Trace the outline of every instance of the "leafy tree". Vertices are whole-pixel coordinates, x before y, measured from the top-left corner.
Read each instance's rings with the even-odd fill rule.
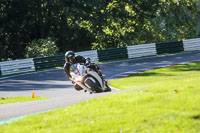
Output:
[[[157,39],[154,39],[158,42],[159,41],[172,41],[181,40],[189,38],[193,38],[196,37],[197,33],[197,12],[198,14],[197,0],[166,0],[168,1],[161,0],[160,5],[160,7],[157,13],[157,15],[154,22],[155,32],[157,36]]]
[[[26,55],[24,55],[28,58],[36,57],[41,56],[52,56],[58,53],[58,48],[55,43],[55,40],[51,39],[52,38],[49,38],[45,39],[33,40],[30,45],[26,47]]]
[[[80,15],[80,19],[77,19],[77,23],[82,27],[86,29],[92,33],[95,37],[95,42],[94,40],[92,49],[101,49],[111,47],[118,47],[122,46],[138,44],[154,42],[168,41],[172,41],[184,39],[191,38],[196,36],[197,14],[198,11],[197,6],[197,0],[191,0],[193,1],[185,0],[146,0],[142,1],[138,0],[133,1],[129,0],[114,0],[106,1],[98,0],[94,1],[90,0],[85,3],[80,12],[84,12]]]
[[[154,42],[173,41],[197,37],[197,26],[199,10],[197,4],[197,0],[133,0],[88,0],[86,1],[76,0],[0,0],[0,60],[4,60],[20,58],[25,58],[25,48],[30,47],[35,40],[38,44],[38,40],[50,37],[51,38],[56,38],[55,42],[59,50],[59,53],[63,53],[69,50],[79,51],[93,49],[102,49],[112,47],[117,47]]]
[[[59,49],[60,53],[64,53],[67,50],[75,50],[77,51],[90,49],[91,39],[88,35],[86,30],[83,29],[78,26],[72,26],[67,22],[67,18],[68,10],[70,10],[68,3],[72,3],[70,1],[62,0],[35,0],[31,1],[23,0],[1,0],[0,3],[1,7],[0,8],[0,49],[1,47],[0,54],[0,60],[6,60],[9,58],[13,59],[20,58],[24,58],[25,54],[25,48],[30,45],[33,40],[37,40],[42,38],[46,38],[50,37],[57,38],[57,42]]]
[[[148,39],[151,38],[151,34],[149,34],[151,29],[149,28],[150,20],[156,16],[156,12],[158,8],[159,4],[159,0],[146,0],[142,1],[138,0],[133,1],[131,0],[114,0],[106,1],[98,0],[94,1],[90,0],[85,3],[85,7],[83,7],[81,12],[85,12],[78,21],[79,25],[92,33],[95,37],[95,42],[94,40],[92,49],[99,49],[111,47],[117,47],[130,45],[147,42],[152,42]]]
[[[0,3],[1,4],[0,13],[0,26],[1,24],[0,30],[0,34],[1,58],[4,58],[5,61],[8,58],[22,58],[24,55],[24,46],[25,48],[27,42],[31,41],[30,35],[31,37],[35,33],[28,29],[33,29],[34,26],[33,25],[31,21],[27,21],[32,18],[31,13],[32,13],[29,9],[29,5],[31,2],[32,1],[20,0],[2,0]]]

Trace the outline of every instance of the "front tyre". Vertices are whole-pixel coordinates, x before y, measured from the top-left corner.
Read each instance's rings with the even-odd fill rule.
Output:
[[[87,79],[85,82],[85,84],[86,84],[91,87],[91,90],[93,90],[98,93],[103,91],[102,90],[96,83],[94,83],[91,79]]]

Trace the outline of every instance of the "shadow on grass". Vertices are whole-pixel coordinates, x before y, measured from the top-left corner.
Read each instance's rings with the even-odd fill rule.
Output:
[[[169,67],[169,70],[174,71],[200,71],[200,62],[195,62],[197,63],[191,63],[182,65],[178,65],[171,67]]]
[[[196,120],[200,120],[200,114],[198,115],[192,116],[192,118]]]
[[[164,73],[154,72],[150,72],[146,71],[148,72],[143,72],[131,75],[130,76],[130,77],[134,77],[147,76],[175,76],[174,74],[170,73],[171,72],[176,72],[174,71],[179,72],[194,71],[200,71],[200,62],[194,62],[196,63],[191,63],[182,65],[178,65],[167,67],[168,71],[169,71],[169,73]]]
[[[150,72],[143,72],[145,73],[141,72],[143,73],[139,73],[135,74],[129,76],[132,77],[148,76],[175,76],[172,74],[166,74],[162,73]]]

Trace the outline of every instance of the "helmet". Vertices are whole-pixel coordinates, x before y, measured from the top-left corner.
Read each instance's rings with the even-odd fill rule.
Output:
[[[67,53],[66,51],[65,58],[66,62],[73,63],[74,63],[75,59],[75,55],[73,51],[68,51]]]

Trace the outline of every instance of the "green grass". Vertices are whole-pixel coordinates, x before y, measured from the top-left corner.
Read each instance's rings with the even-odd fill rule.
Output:
[[[190,87],[194,88],[195,84],[194,86],[194,83],[200,84],[198,83],[199,77],[200,67],[200,63],[189,63],[191,64],[179,65],[169,67],[151,70],[144,72],[139,73],[137,74],[133,74],[133,75],[128,77],[115,80],[113,80],[109,82],[111,86],[118,88],[122,90],[124,89],[128,89],[142,87],[153,87],[155,91],[156,90],[159,88],[162,89],[163,87],[166,88],[177,88],[181,89],[182,88],[186,85],[190,84]]]
[[[19,102],[25,102],[30,101],[41,100],[48,99],[50,98],[46,98],[38,96],[37,96],[34,98],[33,98],[30,96],[25,96],[23,97],[7,97],[3,98],[5,97],[0,97],[0,104],[14,103]]]
[[[18,132],[28,133],[32,132],[37,133],[49,132],[78,133],[152,133],[196,133],[200,132],[200,63],[191,63],[191,64],[175,66],[171,67],[153,70],[138,74],[125,78],[112,81],[111,84],[122,89],[149,87],[146,89],[122,93],[112,94],[99,98],[92,99],[84,102],[57,110],[30,116],[26,118],[7,124],[1,125],[0,129],[3,133]]]

